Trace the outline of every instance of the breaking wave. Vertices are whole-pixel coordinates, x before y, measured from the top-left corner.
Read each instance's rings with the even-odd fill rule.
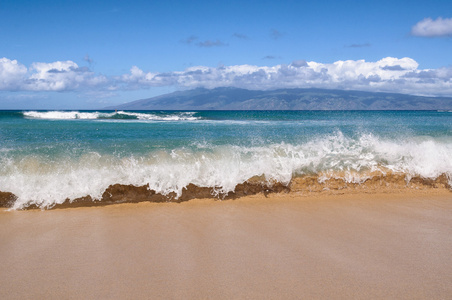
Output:
[[[158,113],[154,112],[150,113],[130,112],[123,111],[109,112],[92,112],[70,111],[26,111],[21,113],[27,118],[57,120],[95,120],[99,119],[108,120],[128,120],[126,119],[135,120],[160,121],[191,121],[201,119],[195,116],[196,112],[177,112],[171,113],[167,112]]]
[[[93,152],[74,157],[69,154],[55,158],[30,154],[23,157],[11,156],[6,152],[0,156],[0,197],[6,205],[18,210],[29,207],[49,208],[60,205],[80,202],[96,204],[109,202],[122,202],[143,199],[151,201],[179,201],[192,197],[202,197],[206,195],[220,198],[263,191],[279,191],[296,187],[301,191],[319,190],[332,187],[331,182],[343,182],[339,186],[361,185],[378,180],[381,187],[396,181],[400,183],[421,182],[432,185],[452,186],[452,138],[413,137],[399,140],[384,139],[371,134],[362,134],[356,138],[348,137],[338,132],[333,135],[318,137],[301,144],[280,143],[262,146],[212,145],[204,143],[194,148],[183,147],[170,150],[151,151],[145,155],[121,157]]]

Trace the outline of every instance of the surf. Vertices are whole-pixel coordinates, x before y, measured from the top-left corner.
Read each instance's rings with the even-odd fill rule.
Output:
[[[105,112],[93,111],[95,112],[73,111],[24,111],[22,113],[25,118],[51,120],[135,120],[158,121],[191,121],[198,120],[199,118],[194,116],[195,112],[175,112],[173,113],[169,112],[165,113],[149,112],[133,112],[125,111]]]
[[[56,157],[32,154],[21,156],[9,156],[5,154],[1,156],[0,179],[0,191],[13,194],[14,201],[8,205],[14,209],[21,209],[29,207],[49,208],[86,199],[92,202],[101,202],[116,196],[110,190],[115,186],[143,189],[163,201],[178,201],[197,190],[202,194],[207,193],[215,198],[222,199],[230,197],[246,186],[253,191],[282,190],[297,185],[303,191],[328,189],[332,181],[341,182],[349,186],[364,186],[376,178],[381,182],[389,184],[397,178],[397,182],[407,185],[411,182],[436,182],[450,188],[452,184],[452,138],[441,139],[412,137],[399,140],[385,139],[368,133],[353,137],[347,136],[339,131],[332,135],[316,136],[306,142],[298,144],[282,143],[256,146],[220,145],[205,143],[194,144],[191,148],[181,147],[165,150],[155,150],[139,155],[120,156],[109,153],[90,152],[74,156],[67,154]],[[314,182],[308,185],[300,183],[300,178],[315,178]]]

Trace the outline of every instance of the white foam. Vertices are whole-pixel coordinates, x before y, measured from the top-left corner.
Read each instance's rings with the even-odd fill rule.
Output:
[[[160,115],[149,113],[143,113],[129,112],[119,111],[116,113],[135,117],[140,120],[166,121],[177,121],[182,120],[191,121],[200,119],[198,117],[194,117],[195,112],[176,112],[172,114]]]
[[[114,113],[108,113],[90,112],[68,111],[48,111],[44,112],[36,111],[27,111],[23,112],[24,116],[31,118],[42,119],[51,119],[55,120],[72,119],[98,119],[100,116],[109,117],[113,116]]]
[[[332,174],[344,174],[342,178],[349,182],[359,183],[366,179],[369,172],[361,171],[390,170],[404,173],[408,176],[419,176],[433,179],[443,174],[447,175],[452,185],[452,139],[441,139],[427,138],[422,140],[408,139],[398,141],[381,139],[369,134],[364,134],[355,140],[340,133],[317,138],[305,143],[297,145],[283,143],[257,147],[245,147],[229,145],[221,146],[213,146],[207,143],[200,143],[197,149],[180,148],[169,151],[152,152],[145,156],[120,158],[93,152],[78,158],[65,157],[51,162],[48,158],[32,156],[21,158],[2,158],[0,166],[0,190],[14,193],[18,198],[13,208],[20,208],[27,205],[30,201],[41,207],[50,207],[58,203],[63,203],[67,198],[72,199],[89,195],[98,200],[109,185],[119,183],[140,186],[148,184],[151,189],[166,195],[173,192],[180,196],[184,187],[191,183],[203,187],[214,187],[217,193],[226,193],[234,190],[235,186],[255,176],[260,176],[270,183],[276,181],[287,185],[294,175],[311,174],[323,174],[325,179]]]
[[[163,114],[130,112],[120,111],[108,113],[102,112],[91,112],[69,111],[26,111],[22,113],[25,117],[38,119],[61,120],[69,120],[82,119],[87,120],[106,119],[110,119],[117,115],[121,115],[133,117],[139,120],[158,121],[190,121],[199,120],[200,118],[194,116],[195,112],[178,112]]]

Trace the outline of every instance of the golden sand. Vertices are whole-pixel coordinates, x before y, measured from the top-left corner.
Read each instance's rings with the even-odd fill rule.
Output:
[[[0,299],[292,299],[448,299],[452,294],[452,194],[449,190],[406,190],[402,193],[350,193],[339,195],[317,193],[312,195],[298,192],[251,196],[225,201],[206,199],[177,203],[145,203],[49,210],[0,211]]]

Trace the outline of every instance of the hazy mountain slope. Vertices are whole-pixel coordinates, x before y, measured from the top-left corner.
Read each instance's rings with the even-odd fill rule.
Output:
[[[232,88],[220,88],[210,89],[198,88],[193,90],[181,91],[146,99],[139,100],[119,105],[109,107],[105,109],[138,110],[433,110],[437,109],[444,110],[452,110],[452,98],[440,97],[426,97],[401,94],[335,90],[317,89],[282,89],[267,91],[260,91]]]

